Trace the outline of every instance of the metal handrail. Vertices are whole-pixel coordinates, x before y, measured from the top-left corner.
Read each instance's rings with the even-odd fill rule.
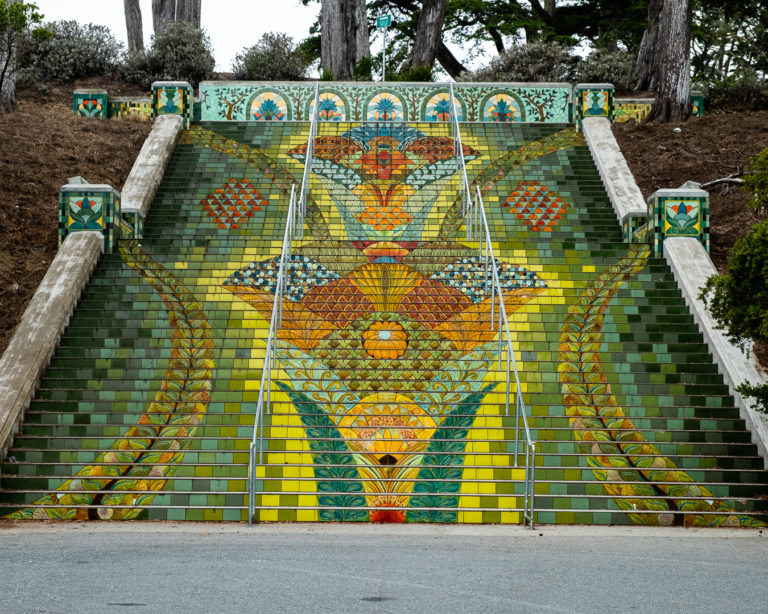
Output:
[[[306,202],[309,189],[310,177],[315,146],[315,140],[317,132],[317,126],[319,119],[319,82],[315,88],[314,102],[309,134],[306,150],[305,161],[300,191],[299,202],[297,209],[298,225],[298,238],[303,240],[304,234],[304,220],[306,212]]]
[[[282,323],[282,300],[284,292],[288,289],[289,281],[288,267],[292,259],[292,245],[296,231],[297,219],[297,207],[296,184],[293,184],[279,263],[273,304],[263,366],[252,437],[249,447],[248,494],[248,524],[251,525],[255,511],[255,492],[257,459],[256,450],[257,438],[259,443],[258,450],[258,465],[263,464],[263,415],[271,411],[271,395],[272,371],[277,367],[277,333]]]
[[[466,221],[471,207],[471,192],[468,180],[459,124],[456,101],[453,84],[449,85],[451,111],[452,134],[454,146],[454,154],[456,158],[457,168],[457,173],[459,180],[459,190],[462,200],[462,211]],[[470,231],[470,224],[465,224],[467,235],[467,240],[471,240]]]
[[[534,515],[535,460],[535,446],[530,433],[520,380],[511,340],[511,335],[489,229],[483,203],[480,187],[476,185],[476,196],[473,202],[466,169],[453,84],[449,84],[453,136],[460,195],[462,199],[467,241],[478,240],[478,260],[484,264],[485,288],[491,287],[491,311],[490,316],[491,330],[494,330],[495,310],[495,300],[498,296],[499,338],[498,369],[501,369],[503,339],[502,326],[506,335],[507,359],[505,398],[505,414],[509,415],[509,400],[511,383],[509,366],[511,365],[515,380],[516,389],[515,400],[515,437],[514,466],[518,467],[520,439],[520,417],[522,417],[525,437],[525,482],[523,518],[533,529]]]
[[[511,378],[510,380],[510,364],[515,382],[515,441],[514,464],[517,468],[520,442],[520,417],[523,422],[525,441],[525,473],[524,520],[529,520],[529,527],[533,529],[535,474],[535,446],[530,433],[520,379],[512,344],[511,335],[506,309],[491,240],[491,236],[484,208],[480,187],[477,185],[475,202],[471,205],[475,212],[469,216],[477,219],[483,236],[478,239],[481,260],[485,268],[485,288],[491,287],[491,330],[494,330],[494,302],[498,297],[498,323],[499,331],[498,368],[501,369],[503,338],[506,337],[506,361],[507,359],[505,404],[506,415],[509,415]]]

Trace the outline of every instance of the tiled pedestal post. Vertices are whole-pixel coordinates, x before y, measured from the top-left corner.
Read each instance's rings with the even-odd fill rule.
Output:
[[[699,188],[696,183],[688,183],[677,189],[665,189],[654,192],[648,199],[649,209],[649,218],[654,221],[654,249],[657,255],[661,255],[663,250],[662,244],[666,237],[690,237],[697,238],[702,244],[708,253],[710,249],[709,228],[709,203],[708,192]]]
[[[690,97],[691,107],[691,115],[700,117],[704,115],[704,96],[702,92],[693,90],[695,91],[691,91]]]
[[[614,84],[606,83],[591,84],[585,83],[575,85],[573,98],[575,115],[578,129],[581,129],[581,122],[584,118],[593,117],[605,117],[612,122],[614,121]]]
[[[120,193],[111,186],[106,184],[70,183],[60,188],[59,215],[59,245],[69,233],[90,230],[100,231],[104,237],[104,250],[109,253],[113,250],[120,226]]]
[[[107,90],[101,89],[76,89],[73,94],[73,109],[76,115],[84,117],[95,117],[108,118],[108,95]]]
[[[190,84],[186,82],[161,81],[152,83],[152,109],[153,117],[164,115],[178,115],[182,117],[184,121],[184,128],[188,129],[192,118],[193,90]]]

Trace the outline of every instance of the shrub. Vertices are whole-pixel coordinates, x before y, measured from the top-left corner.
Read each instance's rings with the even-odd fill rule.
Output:
[[[768,81],[762,79],[753,71],[749,71],[738,77],[730,77],[724,80],[708,84],[705,89],[705,99],[708,109],[729,112],[751,111],[768,109]]]
[[[75,21],[59,21],[46,24],[45,29],[47,33],[26,31],[21,39],[18,50],[19,78],[20,82],[27,85],[44,82],[67,83],[79,78],[95,76],[109,77],[119,73],[123,47],[107,27],[94,24],[81,25]]]
[[[569,47],[555,42],[532,42],[528,44],[515,46],[496,58],[487,66],[476,71],[463,74],[460,80],[478,82],[494,82],[498,81],[513,82],[575,81],[578,58],[571,54]]]
[[[603,82],[612,83],[617,91],[631,91],[634,85],[634,79],[635,55],[625,50],[613,50],[613,51],[597,49],[579,63],[577,68],[578,72],[578,80],[585,83],[599,83]]]
[[[266,81],[283,80],[302,80],[306,78],[306,72],[312,60],[303,50],[293,44],[293,40],[290,36],[280,33],[265,33],[256,45],[245,49],[235,57],[232,67],[235,79]]]
[[[743,179],[742,189],[751,193],[751,197],[748,205],[753,208],[764,209],[768,206],[768,147],[762,151],[749,159]]]
[[[148,89],[153,81],[188,81],[195,88],[200,81],[212,78],[215,61],[212,54],[212,47],[209,39],[203,31],[185,22],[169,22],[152,39],[150,46],[147,50],[134,53],[127,58],[125,69],[125,79],[139,84]]]
[[[699,296],[708,306],[719,327],[725,330],[731,342],[743,350],[748,339],[768,341],[768,220],[757,224],[743,237],[736,243],[729,256],[726,275],[709,277]],[[748,384],[737,388],[740,393],[757,398],[760,411],[768,411],[768,384],[754,386]]]

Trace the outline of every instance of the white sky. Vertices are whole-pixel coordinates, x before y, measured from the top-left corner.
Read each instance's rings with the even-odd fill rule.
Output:
[[[256,44],[264,32],[281,32],[289,34],[297,42],[307,37],[320,9],[320,2],[304,6],[297,0],[202,0],[202,24],[213,44],[217,71],[229,71],[234,56],[244,48]],[[115,36],[126,44],[126,32],[123,0],[30,0],[38,6],[46,21],[73,20],[82,23],[92,23],[108,26]],[[145,45],[149,44],[152,28],[151,0],[140,0],[143,22]]]

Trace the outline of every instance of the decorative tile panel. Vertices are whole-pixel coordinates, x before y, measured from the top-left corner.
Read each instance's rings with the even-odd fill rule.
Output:
[[[153,116],[153,104],[151,99],[131,98],[112,98],[109,102],[109,118],[126,118],[146,120],[151,120]]]
[[[83,231],[100,231],[104,236],[105,241],[104,246],[106,252],[111,252],[121,231],[117,230],[120,216],[120,193],[107,184],[69,184],[60,188],[59,213],[59,246],[69,233]]]
[[[614,85],[606,83],[598,84],[579,84],[574,87],[574,103],[577,122],[580,127],[582,119],[589,117],[606,117],[613,123],[614,117]]]
[[[710,248],[709,229],[709,202],[708,193],[704,190],[698,189],[698,184],[691,183],[683,186],[679,189],[666,189],[657,191],[648,198],[649,214],[654,221],[654,246],[657,254],[662,254],[662,242],[667,237],[691,237],[698,238],[708,252]]]
[[[152,103],[153,117],[164,115],[178,115],[183,118],[185,129],[189,127],[192,117],[193,91],[191,85],[186,82],[159,81],[152,83]]]
[[[107,90],[101,89],[76,89],[73,94],[73,108],[76,115],[83,117],[93,117],[108,118],[108,95]]]
[[[320,86],[319,121],[383,121],[388,122],[415,121],[450,122],[452,111],[448,84],[407,84],[336,83]],[[565,123],[570,121],[570,105],[571,85],[563,83],[517,84],[463,84],[454,84],[455,99],[460,121]],[[311,118],[314,103],[315,85],[305,83],[204,82],[200,85],[201,121],[305,121]]]

